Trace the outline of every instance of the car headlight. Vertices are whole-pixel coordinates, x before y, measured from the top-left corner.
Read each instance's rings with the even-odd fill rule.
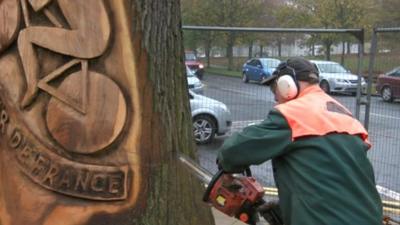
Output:
[[[335,78],[336,82],[343,83],[345,83],[349,82],[345,79],[336,78],[336,80]]]
[[[204,67],[204,65],[203,64],[199,64],[199,69],[203,69]]]
[[[219,105],[222,110],[225,111],[229,111],[227,106],[224,104],[220,104],[222,105]]]

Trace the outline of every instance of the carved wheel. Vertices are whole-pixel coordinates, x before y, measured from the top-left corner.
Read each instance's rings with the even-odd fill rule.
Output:
[[[58,99],[53,97],[49,102],[48,109],[46,117],[48,129],[53,138],[67,150],[71,152],[85,154],[89,154],[97,152],[103,149],[112,143],[122,131],[127,115],[127,106],[122,92],[115,82],[103,75],[92,71],[88,71],[87,81],[86,81],[87,88],[81,88],[86,83],[82,82],[82,70],[69,75],[60,85],[56,91],[66,94],[70,100],[78,103],[82,95],[87,95],[86,108],[85,113],[81,113]],[[86,91],[88,92],[85,94],[81,92]]]

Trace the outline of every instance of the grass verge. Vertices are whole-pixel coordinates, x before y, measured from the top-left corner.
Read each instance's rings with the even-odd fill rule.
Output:
[[[218,68],[208,67],[210,68],[206,68],[205,71],[207,73],[220,75],[234,77],[239,77],[239,79],[242,75],[240,71],[230,71],[226,69],[222,68]]]

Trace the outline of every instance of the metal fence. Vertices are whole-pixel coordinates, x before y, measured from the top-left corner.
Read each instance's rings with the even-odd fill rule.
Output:
[[[384,202],[386,211],[395,215],[399,214],[400,202],[400,179],[399,174],[400,144],[400,121],[399,102],[388,103],[383,101],[379,95],[382,91],[376,89],[377,80],[377,74],[389,71],[395,64],[400,65],[396,48],[386,43],[378,48],[381,33],[398,32],[399,28],[383,29],[375,29],[374,34],[370,43],[365,44],[363,29],[317,29],[273,28],[221,27],[189,26],[183,26],[185,38],[190,35],[201,35],[206,32],[220,35],[209,48],[214,50],[208,59],[199,57],[203,64],[209,64],[201,81],[204,85],[202,104],[215,105],[215,99],[228,107],[232,115],[232,124],[231,131],[224,135],[218,136],[210,143],[205,145],[198,145],[198,154],[201,164],[212,172],[216,171],[215,161],[218,149],[231,134],[238,131],[251,124],[261,122],[273,107],[275,103],[273,96],[266,87],[258,84],[257,77],[252,81],[247,82],[242,65],[252,58],[266,57],[282,60],[295,56],[301,56],[312,60],[318,67],[328,82],[329,90],[333,97],[349,108],[352,112],[369,130],[373,145],[372,151],[368,154],[374,166],[378,189]],[[250,49],[242,43],[236,43],[233,58],[233,70],[227,70],[228,62],[224,50],[227,38],[233,32],[241,37],[252,34],[259,34],[252,41],[252,56],[248,56]],[[271,166],[268,162],[252,168],[257,179],[267,187],[267,194],[276,195]],[[337,64],[327,64],[325,56],[316,50],[321,48],[320,42],[309,43],[316,37],[320,40],[334,39],[331,49],[332,53],[330,61],[336,61],[344,70],[334,78],[330,77],[336,68]],[[204,44],[196,46],[198,56],[203,56]],[[193,103],[191,99],[192,110],[199,107],[198,103]],[[369,63],[365,63],[366,59],[369,53]],[[282,40],[278,47],[276,40]],[[185,46],[187,50],[194,47]],[[267,55],[263,55],[263,47]]]
[[[397,40],[400,38],[400,27],[396,28],[374,28],[371,40],[371,47],[368,65],[368,80],[373,81],[367,84],[375,90],[375,93],[368,94],[365,107],[365,124],[369,131],[374,147],[369,156],[374,166],[378,190],[379,190],[386,205],[392,206],[391,212],[399,215],[399,210],[393,210],[393,208],[400,208],[400,173],[400,168],[399,164],[400,160],[400,102],[395,99],[400,97],[400,46]]]

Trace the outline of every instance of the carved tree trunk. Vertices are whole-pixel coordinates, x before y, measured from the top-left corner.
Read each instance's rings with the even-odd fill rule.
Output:
[[[177,151],[193,155],[192,131],[186,80],[184,73],[182,37],[179,0],[154,1],[142,0],[60,0],[56,1],[36,0],[1,0],[0,6],[0,99],[0,225],[100,225],[104,224],[121,225],[136,224],[153,225],[170,224],[193,225],[214,224],[209,208],[201,202],[202,192],[201,184],[180,165],[177,159]]]

